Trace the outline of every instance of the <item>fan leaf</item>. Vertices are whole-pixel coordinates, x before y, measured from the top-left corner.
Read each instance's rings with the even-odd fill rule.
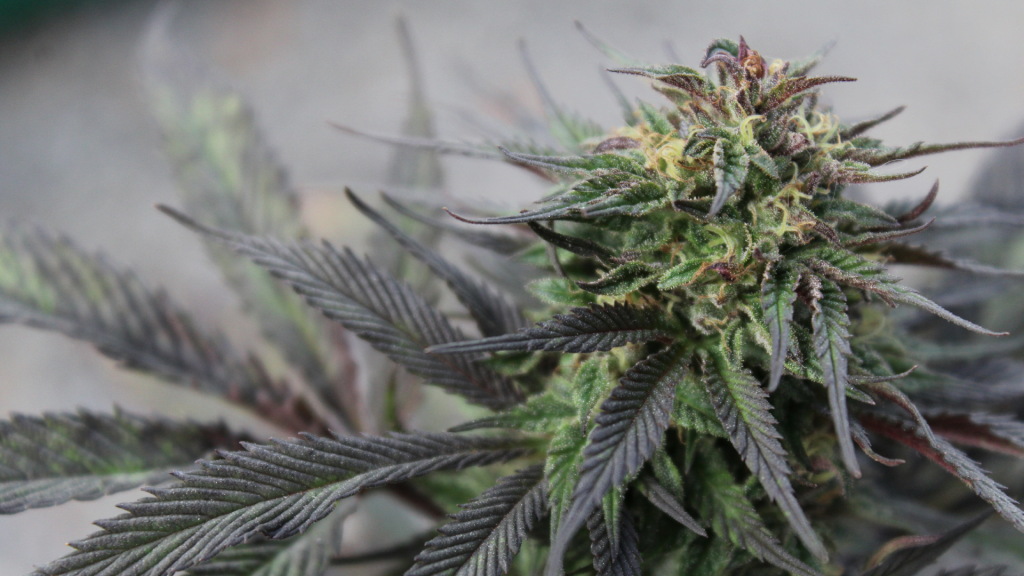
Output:
[[[340,437],[334,440],[307,435],[301,440],[278,441],[269,445],[244,444],[246,451],[221,453],[223,460],[202,463],[201,471],[176,474],[183,482],[167,488],[149,489],[154,496],[121,506],[128,514],[96,523],[104,530],[71,545],[77,551],[35,571],[36,575],[166,576],[190,568],[226,549],[261,533],[275,540],[301,533],[331,512],[338,501],[370,488],[403,482],[438,470],[457,470],[511,460],[529,452],[503,441],[444,434],[395,434],[382,437]]]
[[[854,447],[849,422],[849,415],[846,404],[846,397],[848,385],[848,358],[852,354],[849,342],[850,336],[848,329],[850,322],[847,312],[846,298],[841,289],[830,281],[811,277],[813,308],[812,324],[815,353],[821,366],[823,379],[827,390],[829,405],[843,461],[848,471],[855,477],[859,478],[861,474]]]
[[[876,414],[863,414],[858,418],[865,428],[910,447],[959,478],[980,497],[991,504],[998,513],[1020,531],[1024,533],[1024,513],[1013,499],[1006,495],[1002,486],[995,482],[977,463],[940,436],[934,436],[930,440],[921,428],[910,422]]]
[[[796,288],[800,278],[799,272],[778,267],[774,269],[767,267],[762,283],[762,291],[761,302],[764,313],[764,320],[768,327],[772,342],[772,350],[769,391],[773,392],[777,389],[784,371],[790,337],[790,325],[793,319],[793,304],[796,298]]]
[[[454,520],[438,529],[441,535],[426,543],[426,549],[416,557],[414,566],[406,572],[406,576],[433,576],[438,574],[466,576],[499,576],[508,573],[512,561],[530,531],[547,513],[547,489],[543,476],[543,465],[535,465],[499,480],[495,486],[485,491],[477,498],[462,506],[462,510],[451,516]]]
[[[524,327],[526,323],[518,309],[502,297],[494,293],[485,285],[471,278],[433,251],[424,246],[392,224],[357,197],[350,189],[346,188],[346,196],[358,210],[381,227],[404,248],[411,254],[426,265],[436,275],[445,281],[454,294],[470,313],[484,336],[494,336],[508,333]]]
[[[941,535],[921,537],[902,537],[889,542],[868,562],[868,569],[860,576],[913,576],[935,561],[965,535],[977,527],[989,517],[991,513],[985,513]]]
[[[522,401],[522,394],[512,381],[473,361],[474,356],[454,355],[443,358],[424,352],[428,346],[464,339],[461,332],[452,327],[443,315],[405,285],[379,270],[368,260],[360,260],[348,249],[340,251],[325,241],[321,247],[306,243],[289,243],[209,229],[170,208],[160,207],[163,211],[192,229],[219,239],[291,285],[312,306],[320,310],[329,318],[336,320],[410,372],[424,378],[427,383],[461,395],[470,402],[497,409],[513,405]]]
[[[673,496],[671,492],[651,476],[644,480],[645,495],[650,502],[660,510],[682,525],[695,533],[705,537],[707,536],[705,529],[685,510],[680,502]]]
[[[247,234],[294,238],[304,237],[307,233],[301,221],[298,198],[288,181],[284,170],[257,129],[253,112],[238,94],[206,86],[189,91],[171,83],[153,81],[150,86],[155,114],[164,135],[165,149],[172,162],[186,211],[200,215],[203,224]],[[344,395],[347,386],[354,384],[354,363],[346,356],[332,355],[331,344],[341,345],[341,340],[332,336],[327,322],[304,305],[299,297],[264,271],[208,238],[204,243],[212,258],[241,299],[247,311],[254,316],[264,336],[297,368],[325,402],[344,416],[348,427],[353,428],[351,398]]]
[[[551,511],[550,534],[558,534],[561,530],[562,520],[569,507],[577,480],[579,467],[583,461],[587,438],[581,426],[575,422],[567,422],[555,433],[548,447],[548,455],[545,465],[545,475],[549,489],[548,495]]]
[[[187,576],[323,576],[330,565],[330,559],[340,554],[343,522],[355,510],[354,506],[338,505],[331,514],[304,533],[293,536],[283,541],[263,539],[257,541],[228,548],[210,559],[194,567],[187,572]]]
[[[601,406],[601,411],[595,418],[595,425],[590,434],[570,506],[553,538],[553,544],[549,558],[548,573],[553,574],[558,568],[570,539],[598,506],[606,493],[631,478],[663,441],[663,435],[670,422],[676,386],[686,372],[685,348],[678,344],[644,359],[628,370]]]
[[[86,501],[145,485],[157,484],[172,480],[170,473],[175,468],[187,467],[216,448],[230,448],[237,442],[223,425],[202,425],[139,417],[116,410],[113,414],[100,414],[81,410],[76,413],[47,413],[40,417],[13,415],[10,420],[0,422],[0,514],[12,514],[29,509],[57,505],[73,500]]]
[[[427,351],[433,354],[458,354],[505,351],[535,351],[577,353],[587,353],[606,351],[633,343],[640,343],[669,337],[661,319],[662,311],[653,307],[640,307],[624,303],[599,305],[593,304],[588,308],[575,308],[568,314],[560,315],[514,334],[508,334],[475,341],[453,343],[431,347]]]
[[[590,532],[591,544],[591,552],[594,558],[594,567],[597,572],[598,576],[640,576],[642,558],[638,548],[639,538],[628,512],[624,510],[619,514],[617,530],[619,537],[614,540],[611,536],[604,512],[599,508],[587,519],[587,525]]]
[[[715,216],[725,205],[729,198],[735,194],[744,184],[750,160],[742,146],[729,139],[721,138],[716,141],[713,151],[714,175],[714,180],[716,184],[716,191],[708,216]]]
[[[715,410],[732,443],[752,473],[756,475],[769,497],[780,506],[786,518],[807,549],[823,560],[827,559],[827,552],[798,503],[789,479],[790,469],[786,461],[786,453],[779,441],[781,437],[775,428],[776,420],[770,413],[772,407],[767,400],[767,395],[754,378],[747,373],[734,370],[720,351],[708,351],[712,361],[705,371],[705,381]]]
[[[750,502],[745,496],[741,485],[737,483],[724,464],[721,453],[701,453],[699,464],[694,467],[698,471],[699,485],[703,496],[701,513],[703,517],[710,519],[712,530],[760,560],[771,564],[797,576],[821,576],[820,574],[790,554],[768,530]]]
[[[272,379],[258,359],[237,354],[221,334],[206,333],[161,290],[153,290],[144,285],[132,272],[116,268],[101,255],[89,255],[64,236],[55,236],[38,229],[30,231],[14,228],[5,230],[0,237],[0,322],[21,324],[52,331],[93,344],[100,352],[125,366],[207,393],[220,396],[254,410],[269,420],[289,429],[323,431],[323,424],[312,418],[306,402]]]

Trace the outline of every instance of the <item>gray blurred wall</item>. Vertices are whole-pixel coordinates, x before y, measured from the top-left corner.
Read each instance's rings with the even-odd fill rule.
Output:
[[[597,73],[604,60],[574,29],[577,18],[603,38],[644,60],[663,60],[666,39],[688,64],[695,65],[710,38],[742,35],[766,57],[800,58],[833,39],[838,42],[820,72],[858,77],[860,82],[826,87],[826,98],[844,119],[860,119],[907,103],[908,111],[875,133],[890,143],[1003,138],[1024,116],[1024,33],[1024,3],[1018,1],[726,1],[706,2],[510,1],[360,2],[354,1],[186,0],[172,26],[173,33],[251,100],[268,139],[291,170],[293,181],[308,201],[307,212],[318,229],[327,232],[342,223],[349,238],[365,234],[369,225],[351,215],[337,194],[348,183],[369,194],[384,175],[388,149],[334,132],[325,119],[383,132],[398,132],[407,87],[392,20],[404,12],[419,46],[429,98],[440,108],[440,132],[447,137],[472,136],[469,127],[452,121],[455,109],[480,105],[459,69],[469,67],[488,83],[511,90],[536,104],[517,56],[516,41],[524,37],[557,99],[611,126],[618,121],[617,109]],[[0,218],[28,220],[67,232],[89,248],[103,248],[114,260],[134,266],[144,278],[161,283],[210,323],[220,323],[241,340],[251,339],[251,326],[239,317],[231,297],[194,239],[152,209],[154,202],[175,203],[174,183],[141,89],[137,65],[138,44],[155,5],[153,1],[102,3],[0,38]],[[147,414],[158,404],[164,413],[202,418],[217,414],[221,406],[117,370],[83,345],[18,327],[0,327],[0,412],[109,408],[112,402]],[[0,518],[0,576],[14,576],[64,553],[63,542],[91,533],[90,519],[116,514],[113,504],[136,496],[124,493],[92,503],[77,503]],[[454,159],[446,163],[450,193],[511,201],[535,198],[541,191],[536,182],[505,166]],[[930,165],[925,175],[868,191],[876,199],[925,193],[935,177],[943,180],[942,202],[952,202],[965,193],[985,151],[936,156],[898,169]],[[631,92],[643,93],[641,82],[623,77],[617,82]]]

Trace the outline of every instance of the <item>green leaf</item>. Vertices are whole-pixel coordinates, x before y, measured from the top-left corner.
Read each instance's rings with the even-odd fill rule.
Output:
[[[412,291],[410,287],[397,281],[379,270],[368,260],[360,260],[349,250],[339,251],[326,242],[321,246],[304,243],[285,244],[279,241],[230,233],[202,227],[189,218],[167,207],[160,208],[192,230],[217,238],[292,285],[313,307],[322,311],[327,317],[340,322],[394,361],[431,384],[461,395],[470,402],[497,409],[510,406],[522,401],[522,393],[512,381],[475,362],[472,356],[453,355],[443,360],[424,351],[429,346],[463,339],[461,332],[455,329],[441,313]]]
[[[556,173],[565,173],[583,176],[592,176],[594,172],[603,171],[607,173],[621,173],[625,175],[646,176],[646,172],[642,164],[635,159],[622,154],[610,153],[603,153],[584,156],[548,156],[521,154],[502,150],[510,160],[529,166],[538,168]]]
[[[556,220],[569,220],[592,221],[596,219],[614,216],[640,217],[665,206],[668,202],[667,190],[656,182],[646,179],[638,180],[636,176],[619,171],[606,173],[598,173],[575,185],[570,192],[548,200],[544,207],[510,216],[476,219],[453,215],[462,221],[474,224],[512,224]],[[619,164],[623,161],[634,162],[616,154],[604,154],[587,157],[611,156],[617,159],[609,164]],[[531,160],[529,166],[549,166],[545,162]],[[588,175],[587,170],[572,170],[573,174]],[[520,161],[525,162],[527,157],[519,155]],[[642,173],[643,168],[637,165]]]
[[[706,388],[700,380],[698,376],[692,373],[687,373],[676,389],[676,397],[672,414],[673,423],[685,429],[720,438],[728,437],[719,420],[711,401]]]
[[[940,144],[926,144],[921,141],[907,146],[891,148],[883,148],[851,149],[842,159],[863,162],[871,166],[879,166],[890,162],[950,151],[973,149],[1012,147],[1024,143],[1024,138],[1007,141],[970,141]]]
[[[777,388],[784,371],[790,337],[790,325],[793,319],[793,304],[796,298],[796,288],[800,278],[799,271],[780,266],[775,267],[766,267],[762,285],[761,303],[764,314],[764,320],[768,327],[772,342],[772,353],[770,371],[769,391],[774,392]]]
[[[808,280],[811,285],[813,308],[812,322],[815,353],[822,368],[823,380],[827,390],[830,410],[843,461],[848,471],[855,477],[859,478],[861,474],[850,431],[849,415],[846,403],[846,393],[848,386],[848,360],[852,353],[849,344],[850,335],[848,329],[850,322],[847,312],[846,298],[841,289],[829,280],[822,280],[812,276]]]
[[[567,278],[543,278],[530,282],[527,286],[527,290],[536,297],[548,304],[559,306],[575,307],[586,306],[596,302],[596,296],[588,292],[580,290],[575,283]]]
[[[587,353],[606,351],[632,343],[640,343],[669,337],[669,333],[662,327],[662,311],[654,307],[639,307],[621,302],[602,305],[593,304],[588,308],[574,308],[569,314],[555,315],[553,319],[537,323],[534,327],[524,329],[517,333],[465,342],[458,342],[430,347],[427,351],[432,354],[457,354],[505,351],[535,351],[575,353]]]
[[[578,470],[583,460],[587,437],[577,422],[569,422],[562,425],[553,437],[548,447],[548,454],[545,466],[545,475],[548,484],[551,521],[550,534],[557,534],[561,531],[562,519],[569,507],[578,476]]]
[[[626,294],[634,291],[655,281],[659,275],[658,271],[641,262],[628,262],[613,269],[600,279],[590,282],[577,281],[576,285],[585,290],[594,294],[609,296],[616,296]]]
[[[625,509],[625,489],[616,487],[610,490],[605,494],[598,510],[603,521],[605,534],[604,536],[607,540],[608,552],[613,561],[621,550],[623,530],[622,516],[627,513]],[[588,529],[590,526],[590,520],[597,520],[591,517],[588,521]]]
[[[306,532],[289,538],[283,541],[260,539],[256,542],[239,545],[226,549],[212,558],[190,569],[186,574],[190,576],[323,576],[329,568],[331,558],[341,553],[342,528],[344,521],[356,508],[351,505],[338,505],[333,512]]]
[[[1006,332],[994,332],[957,316],[919,293],[914,289],[901,285],[895,284],[886,286],[886,292],[893,300],[914,305],[950,322],[976,333],[992,336],[1004,336],[1010,334]]]
[[[172,480],[170,472],[177,468],[188,467],[214,449],[231,447],[236,440],[223,425],[205,425],[139,417],[116,410],[110,415],[80,410],[76,413],[48,413],[38,417],[14,414],[9,421],[0,421],[0,514],[12,514],[29,509],[58,505],[73,500],[86,501],[145,485],[157,484]]]
[[[574,490],[571,504],[554,536],[548,566],[550,572],[559,566],[570,539],[598,506],[606,493],[631,478],[663,441],[663,435],[670,422],[672,404],[677,383],[681,380],[686,370],[685,354],[682,346],[678,344],[646,358],[629,369],[601,406],[601,412],[595,419],[596,424],[590,433],[578,481]]]
[[[682,286],[688,285],[694,282],[708,267],[711,261],[698,258],[691,258],[665,271],[660,277],[658,284],[659,290],[670,290]]]
[[[112,266],[103,255],[87,254],[66,237],[54,236],[40,230],[6,229],[0,237],[0,322],[21,324],[62,333],[69,337],[91,343],[102,353],[128,368],[145,372],[193,389],[223,397],[249,408],[282,427],[297,430],[323,430],[305,401],[271,378],[260,361],[255,356],[236,353],[220,333],[203,333],[192,319],[161,290],[148,288],[132,272]]]
[[[841,131],[841,140],[850,140],[895,117],[905,110],[906,106],[898,106],[898,107],[877,117],[858,122]]]
[[[573,403],[576,409],[576,414],[581,425],[583,432],[586,433],[592,412],[597,406],[599,400],[604,398],[612,382],[609,370],[609,364],[607,356],[589,358],[579,367],[573,379],[572,386]]]
[[[702,74],[691,68],[679,65],[635,67],[609,70],[612,72],[636,75],[654,79],[681,90],[692,98],[707,102],[710,94],[714,92],[714,87]]]
[[[750,160],[742,146],[729,139],[721,138],[716,141],[713,151],[714,177],[716,188],[716,193],[711,205],[708,215],[715,216],[725,205],[729,198],[739,190],[745,181]]]
[[[796,497],[789,479],[790,469],[786,459],[786,453],[779,441],[781,437],[774,427],[777,422],[770,412],[771,408],[766,393],[752,376],[732,368],[721,351],[708,350],[711,360],[705,371],[705,380],[712,403],[724,429],[729,433],[730,439],[749,469],[758,479],[771,500],[778,504],[799,538],[810,552],[824,561],[828,556],[823,544],[811,526]]]
[[[572,404],[561,398],[553,391],[549,390],[543,393],[528,398],[526,402],[495,415],[473,420],[450,428],[448,432],[462,432],[480,429],[508,429],[529,432],[554,432],[559,429],[565,419],[570,418],[577,415],[577,410]]]
[[[791,97],[813,88],[827,83],[856,81],[855,78],[836,76],[813,77],[799,76],[785,78],[781,80],[762,97],[762,102],[756,107],[759,113],[770,111],[778,107]]]
[[[496,485],[461,507],[460,511],[452,516],[453,521],[439,528],[441,535],[426,543],[426,549],[415,558],[415,563],[404,576],[464,575],[469,576],[499,576],[507,573],[515,556],[531,530],[547,513],[547,490],[541,465],[535,465],[498,480]]]
[[[712,530],[760,560],[771,564],[797,576],[821,576],[817,572],[790,554],[768,530],[750,502],[744,494],[742,488],[731,475],[725,465],[720,454],[702,452],[699,464],[694,466],[700,482],[699,486],[703,494],[701,514],[706,518],[710,518]]]
[[[637,103],[641,116],[646,124],[655,132],[662,135],[669,135],[675,132],[675,128],[661,112],[650,104],[638,99]]]
[[[812,208],[815,214],[821,221],[833,221],[845,224],[855,225],[865,229],[898,227],[899,222],[886,212],[875,207],[848,199],[842,197],[825,199]]]
[[[200,472],[175,474],[182,482],[171,487],[149,489],[154,496],[121,506],[128,514],[96,523],[103,530],[71,545],[77,551],[36,570],[35,575],[165,576],[190,568],[225,549],[262,533],[275,540],[295,536],[330,514],[337,502],[367,489],[402,482],[439,470],[450,470],[511,460],[528,452],[503,441],[444,434],[395,434],[383,437],[338,437],[337,441],[304,434],[302,440],[278,441],[270,445],[243,444],[247,451],[221,453],[224,460],[203,463]]]
[[[778,166],[773,158],[756,143],[752,143],[745,146],[745,150],[751,164],[763,172],[774,180],[779,180],[781,177]]]

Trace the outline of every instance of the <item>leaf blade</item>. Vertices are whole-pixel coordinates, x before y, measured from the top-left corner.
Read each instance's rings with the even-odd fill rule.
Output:
[[[793,304],[797,296],[796,289],[800,276],[799,271],[766,268],[763,280],[761,301],[765,319],[772,341],[772,352],[770,368],[769,392],[773,392],[777,389],[784,371],[790,337],[790,325],[793,319]]]
[[[586,308],[580,307],[572,309],[569,314],[555,315],[553,319],[540,322],[515,334],[510,334],[466,342],[458,342],[431,347],[427,351],[434,354],[472,353],[506,351],[535,351],[575,353],[586,353],[606,351],[632,343],[639,343],[668,337],[659,320],[657,309],[652,307],[640,307],[620,302],[602,305],[594,304]]]
[[[46,413],[41,418],[14,414],[10,420],[0,421],[0,514],[11,514],[34,508],[47,507],[74,500],[86,501],[147,484],[155,484],[171,480],[170,471],[177,467],[187,467],[216,448],[228,448],[233,442],[233,437],[223,425],[203,425],[136,416],[116,410],[111,415],[80,410],[76,413]]]
[[[407,571],[404,576],[431,576],[443,574],[486,576],[499,576],[508,572],[512,561],[530,531],[546,514],[547,498],[542,465],[534,465],[498,480],[497,484],[463,506],[461,510],[452,516],[453,521],[439,528],[441,535],[426,543],[426,549],[416,557],[414,566]]]
[[[194,231],[216,237],[288,283],[314,307],[346,327],[397,363],[431,384],[461,395],[471,402],[492,408],[503,408],[522,402],[522,393],[512,381],[475,362],[467,355],[454,355],[444,361],[424,351],[428,346],[461,340],[462,336],[441,313],[403,284],[376,268],[369,260],[357,258],[349,249],[339,251],[326,242],[320,247],[307,243],[286,244],[276,240],[235,234],[206,228],[173,209],[164,206],[160,209]]]
[[[591,432],[570,506],[553,541],[547,570],[549,574],[555,573],[559,567],[568,541],[586,521],[608,490],[620,485],[637,471],[663,441],[663,435],[670,422],[675,389],[686,370],[684,347],[678,344],[646,358],[629,369],[601,406],[601,413],[595,417],[596,424]]]
[[[756,475],[770,498],[780,506],[786,518],[806,548],[816,556],[824,560],[828,557],[823,544],[811,526],[796,498],[789,478],[790,470],[786,460],[786,453],[779,440],[780,436],[775,428],[776,420],[770,413],[771,406],[764,391],[749,374],[733,370],[722,353],[710,353],[712,364],[705,372],[706,385],[714,407],[733,444],[752,473]]]
[[[815,351],[822,369],[823,379],[827,390],[829,405],[842,458],[847,470],[855,477],[859,478],[861,474],[853,443],[846,400],[849,376],[848,371],[848,359],[852,354],[849,342],[850,336],[848,329],[850,322],[847,312],[846,298],[842,291],[832,282],[811,276],[813,305],[812,325]]]
[[[151,490],[153,497],[120,506],[129,514],[96,523],[104,530],[72,544],[76,551],[35,571],[35,575],[165,576],[190,567],[261,532],[277,540],[300,533],[332,512],[336,502],[367,489],[397,483],[435,471],[457,469],[511,460],[528,452],[507,442],[445,434],[394,434],[382,437],[339,437],[334,440],[304,434],[304,440],[278,441],[271,445],[245,444],[245,451],[223,453],[224,460],[205,463],[200,471],[178,475],[182,483],[168,488]]]

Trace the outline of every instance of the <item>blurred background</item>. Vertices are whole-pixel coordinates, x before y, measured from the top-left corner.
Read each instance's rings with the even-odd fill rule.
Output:
[[[834,40],[838,42],[818,71],[856,77],[859,83],[827,86],[823,97],[845,121],[863,119],[905,103],[907,112],[873,132],[891,145],[1009,137],[1024,115],[1024,4],[1018,1],[828,1],[820,0],[680,2],[532,1],[371,2],[312,0],[181,0],[165,25],[169,38],[198,57],[216,79],[244,95],[304,201],[304,211],[315,233],[359,245],[371,225],[352,211],[340,194],[345,184],[370,197],[383,180],[391,151],[385,146],[338,133],[327,120],[380,133],[399,133],[409,87],[395,28],[395,16],[404,13],[417,46],[427,97],[434,106],[441,137],[473,139],[476,133],[459,111],[484,107],[477,88],[506,91],[540,111],[540,104],[520,61],[516,42],[524,38],[555,99],[609,127],[620,123],[618,108],[598,72],[606,60],[578,34],[572,21],[579,19],[606,41],[645,61],[667,61],[666,40],[686,65],[696,65],[711,38],[742,35],[767,58],[799,58]],[[164,286],[208,325],[220,325],[241,343],[252,339],[252,329],[195,237],[152,209],[155,203],[177,204],[175,182],[144,88],[139,59],[142,41],[160,7],[156,0],[1,0],[0,5],[0,216],[65,232],[89,250],[102,248],[113,261],[133,267],[144,280]],[[33,413],[79,407],[108,410],[113,402],[136,412],[208,418],[231,408],[174,387],[119,371],[84,344],[14,325],[0,327],[0,411]],[[64,553],[63,543],[91,532],[90,520],[115,514],[114,504],[137,496],[130,493],[0,518],[0,576],[19,575]],[[899,172],[930,164],[924,175],[864,191],[876,200],[923,195],[936,177],[943,181],[939,204],[953,202],[977,189],[981,167],[997,152],[969,151],[933,157],[890,169]],[[523,172],[497,163],[451,158],[445,160],[447,194],[481,199],[511,207],[539,196],[544,187]],[[617,78],[627,94],[648,92],[641,80]]]

